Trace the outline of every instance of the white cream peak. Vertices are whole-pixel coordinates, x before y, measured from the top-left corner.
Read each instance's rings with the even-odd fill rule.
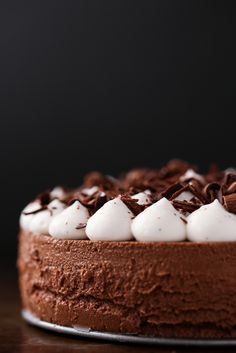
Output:
[[[150,203],[151,201],[150,194],[152,193],[148,190],[146,190],[144,191],[131,196],[131,198],[136,199],[138,204],[141,205],[146,205]]]
[[[131,221],[133,217],[133,213],[129,209],[123,202],[119,197],[116,198],[105,203],[88,221],[86,229],[86,234],[90,240],[116,241],[124,241],[132,239],[131,228]]]
[[[36,214],[26,214],[24,213],[28,213],[36,211],[40,209],[41,209],[41,205],[39,200],[38,199],[30,203],[25,207],[21,213],[20,218],[20,227],[25,230],[29,230],[29,226],[31,222],[35,215]]]
[[[97,192],[99,191],[99,187],[98,186],[94,186],[89,188],[84,188],[80,191],[85,195],[87,196],[91,196],[93,195]]]
[[[54,187],[51,191],[50,194],[51,199],[60,199],[64,197],[65,196],[65,192],[63,188],[59,186]]]
[[[212,203],[205,205],[201,207],[197,210],[192,213],[187,219],[187,238],[191,241],[195,242],[222,241],[236,241],[236,215],[228,212],[220,203],[216,198]]]
[[[204,184],[205,182],[204,177],[201,175],[197,173],[192,169],[188,169],[180,178],[181,183],[182,182],[193,178],[194,179],[198,180],[200,183]]]
[[[54,217],[49,226],[49,234],[55,238],[64,239],[86,239],[85,231],[85,227],[89,218],[89,213],[86,207],[83,206],[79,201],[75,201],[73,204],[68,207],[57,216]]]
[[[166,198],[162,198],[139,214],[134,220],[132,224],[132,232],[136,240],[141,241],[167,242],[174,241],[182,241],[186,239],[186,226],[183,220],[184,216],[180,214]]]
[[[33,215],[33,217],[29,225],[29,229],[32,233],[39,234],[48,234],[48,231],[49,225],[54,216],[57,215],[62,212],[65,208],[65,204],[57,199],[52,200],[47,206],[47,208]]]

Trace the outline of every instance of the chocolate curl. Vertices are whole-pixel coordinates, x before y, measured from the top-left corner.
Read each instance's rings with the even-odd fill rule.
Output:
[[[160,193],[160,198],[163,197],[167,198],[168,199],[172,199],[173,195],[174,195],[179,192],[179,191],[183,189],[183,185],[180,183],[174,183],[174,184],[167,187],[164,191]]]
[[[236,174],[234,173],[226,173],[224,178],[223,180],[223,184],[227,186],[229,185],[235,181],[236,181]]]
[[[236,193],[232,193],[234,194],[231,194],[223,196],[223,204],[226,209],[228,212],[236,214]]]
[[[186,213],[191,213],[197,209],[201,206],[201,204],[193,203],[185,201],[181,201],[175,200],[173,201],[172,202],[173,206],[177,209],[182,211]]]
[[[130,188],[129,186],[127,193],[128,195],[132,195],[136,194],[140,192],[142,192],[145,190],[135,187],[131,186]]]
[[[107,195],[100,196],[100,192],[97,193],[89,197],[87,195],[86,197],[80,194],[78,198],[79,200],[83,205],[84,206],[90,209],[90,213],[92,214],[94,213],[106,203],[110,198],[107,197]]]
[[[234,173],[226,173],[222,181],[222,188],[221,186],[222,193],[223,195],[227,194],[227,191],[228,189],[231,185],[232,184],[236,181],[236,174]]]
[[[174,176],[178,176],[184,174],[189,168],[196,170],[196,168],[195,166],[183,161],[176,159],[172,159],[174,160],[169,161],[165,166],[161,168],[159,172],[159,176],[161,179],[170,178]]]
[[[98,172],[94,172],[87,174],[84,179],[84,185],[85,187],[89,187],[98,186],[100,189],[105,190],[112,190],[118,188],[119,181],[109,176],[103,175],[102,173]]]
[[[219,183],[213,182],[206,185],[203,190],[203,193],[206,198],[208,202],[209,203],[213,202],[215,199],[219,199],[220,197],[220,191],[221,187]]]
[[[31,215],[36,214],[48,208],[46,207],[48,206],[44,205],[43,206],[38,209],[37,209],[33,211],[27,212],[23,212],[24,215]]]
[[[106,202],[113,198],[117,196],[117,195],[114,191],[104,192],[101,196],[101,191],[99,190],[95,193],[93,195],[87,196],[89,195],[84,195],[82,192],[77,190],[73,193],[70,194],[66,200],[66,204],[69,206],[75,202],[76,201],[78,201],[89,210],[90,215],[94,214],[97,210],[103,206]]]
[[[201,184],[196,180],[191,180],[188,185],[189,186],[189,190],[194,194],[194,196],[200,200],[203,204],[207,203],[207,200],[205,196],[203,195],[202,188]]]
[[[49,204],[51,200],[50,192],[51,191],[47,190],[38,195],[36,199],[38,199],[39,200],[41,205],[43,206]]]
[[[42,211],[43,210],[47,209],[47,205],[50,203],[51,199],[50,195],[50,191],[46,190],[37,196],[35,200],[38,200],[40,204],[40,207],[37,209],[33,211],[25,212],[22,213],[25,215],[32,215]]]
[[[178,197],[181,193],[185,191],[189,191],[189,185],[187,184],[185,185],[180,189],[175,192],[170,199],[171,200],[173,200]]]
[[[232,183],[227,189],[225,193],[226,194],[231,194],[236,192],[236,181]]]
[[[124,190],[129,190],[129,188],[133,188],[140,191],[143,191],[147,189],[152,190],[150,191],[162,190],[168,185],[165,181],[161,180],[158,176],[158,171],[154,169],[136,169],[131,171],[127,174],[123,180],[123,186]]]
[[[130,196],[125,194],[121,196],[121,199],[132,212],[135,216],[136,215],[143,211],[145,207],[144,205],[140,205],[136,202],[139,200],[131,198]]]

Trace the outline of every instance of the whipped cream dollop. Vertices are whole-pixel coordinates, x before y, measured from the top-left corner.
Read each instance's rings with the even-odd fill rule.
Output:
[[[104,191],[98,191],[100,190],[98,186],[92,186],[94,187],[87,188],[83,188],[81,191],[82,194],[86,196],[90,197],[94,195],[99,192],[99,196],[102,197],[106,195]]]
[[[62,187],[58,186],[55,187],[51,190],[50,195],[51,199],[60,199],[64,197],[65,195],[65,191]]]
[[[63,210],[60,214],[54,217],[50,223],[49,228],[49,234],[55,238],[66,239],[86,239],[85,229],[87,222],[89,218],[89,213],[86,207],[83,206],[79,201],[75,201],[72,205]]]
[[[29,226],[32,220],[35,215],[34,213],[30,213],[41,209],[42,207],[39,199],[36,200],[30,203],[25,207],[21,213],[20,218],[20,227],[25,230],[29,230]]]
[[[164,242],[173,241],[182,241],[186,239],[186,225],[184,221],[184,216],[177,211],[170,202],[165,198],[163,198],[158,201],[152,205],[136,216],[132,223],[132,232],[136,240],[141,241],[166,241]]]
[[[99,191],[99,187],[98,186],[94,186],[89,188],[84,188],[80,191],[85,195],[87,196],[91,196],[93,195],[97,192]]]
[[[48,231],[49,225],[54,216],[62,212],[65,208],[65,204],[57,199],[52,200],[47,206],[47,208],[39,212],[34,214],[28,228],[32,233],[39,234],[48,234]]]
[[[230,174],[228,173],[232,174],[230,173],[235,174],[236,174],[236,168],[230,167],[224,170],[225,175],[226,174]]]
[[[206,183],[205,182],[205,180],[203,176],[197,173],[192,169],[188,169],[180,178],[180,180],[181,182],[186,181],[190,179],[195,179],[197,180],[202,184]]]
[[[105,203],[88,221],[86,229],[86,233],[89,239],[93,240],[114,241],[124,241],[132,239],[131,226],[131,221],[134,216],[132,212],[128,208],[119,197],[116,198]]]
[[[138,204],[141,205],[146,205],[150,203],[151,201],[151,196],[150,198],[151,193],[150,190],[146,190],[143,192],[141,192],[131,196],[131,198],[136,199]]]
[[[228,212],[220,203],[216,198],[212,203],[203,206],[198,209],[188,216],[187,221],[187,238],[191,241],[196,242],[219,241],[236,241],[236,215]]]

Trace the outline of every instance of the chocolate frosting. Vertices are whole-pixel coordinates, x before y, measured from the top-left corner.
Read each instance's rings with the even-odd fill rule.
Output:
[[[171,243],[113,242],[79,240],[59,240],[48,236],[36,235],[23,231],[20,234],[18,264],[23,307],[43,320],[64,326],[80,326],[102,331],[164,337],[215,338],[236,337],[236,243],[193,243],[189,242]]]

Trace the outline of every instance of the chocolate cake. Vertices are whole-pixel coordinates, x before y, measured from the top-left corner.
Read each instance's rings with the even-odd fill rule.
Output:
[[[18,259],[19,277],[23,308],[42,320],[62,326],[87,328],[97,331],[153,337],[184,338],[236,338],[236,171],[232,169],[222,171],[213,165],[205,176],[198,173],[196,167],[181,161],[173,160],[161,169],[148,169],[134,170],[116,179],[96,173],[89,174],[80,188],[73,190],[68,190],[58,187],[41,194],[23,210],[20,219],[19,254]]]

